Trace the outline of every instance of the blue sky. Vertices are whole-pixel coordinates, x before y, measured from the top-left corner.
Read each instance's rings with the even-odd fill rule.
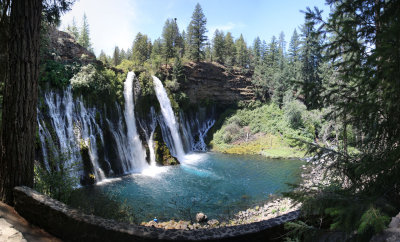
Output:
[[[201,5],[207,20],[208,35],[211,39],[215,30],[219,29],[225,32],[230,31],[236,39],[242,34],[249,46],[258,35],[263,40],[270,41],[273,35],[278,36],[282,30],[288,43],[294,29],[300,27],[304,21],[304,15],[299,11],[307,8],[316,6],[324,10],[324,17],[329,13],[329,9],[324,0],[78,0],[73,6],[71,11],[67,12],[62,18],[60,29],[64,29],[74,18],[80,27],[84,11],[88,18],[90,29],[90,36],[96,55],[103,49],[107,54],[111,54],[116,45],[125,49],[129,48],[138,32],[146,34],[153,40],[161,36],[163,26],[167,18],[176,18],[180,31],[185,30],[190,22],[192,13],[197,2]]]

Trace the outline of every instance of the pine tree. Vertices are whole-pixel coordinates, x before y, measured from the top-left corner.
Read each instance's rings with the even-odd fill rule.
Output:
[[[183,43],[182,38],[180,35],[179,29],[175,19],[167,19],[164,26],[162,35],[163,49],[163,55],[167,65],[168,59],[171,58],[176,57],[183,47]]]
[[[117,46],[116,46],[113,53],[113,57],[112,60],[113,66],[117,66],[118,65],[121,63],[121,59],[119,47]]]
[[[226,65],[230,67],[234,66],[236,63],[236,49],[232,35],[230,32],[227,32],[226,36],[225,37],[225,55],[224,60]]]
[[[75,40],[78,40],[79,38],[79,32],[76,22],[75,17],[73,17],[72,24],[70,27],[68,24],[67,31],[67,32],[73,36]]]
[[[312,109],[321,107],[321,101],[322,81],[320,77],[320,73],[319,68],[322,62],[322,55],[321,51],[322,41],[321,36],[316,30],[314,25],[314,21],[307,19],[305,23],[302,27],[302,46],[301,51],[302,73],[302,81],[301,85],[302,91],[307,108]]]
[[[224,64],[224,59],[226,50],[225,49],[225,37],[223,31],[220,31],[217,29],[214,34],[213,42],[212,47],[213,45],[213,52],[214,60],[222,64]]]
[[[253,67],[255,67],[261,60],[263,51],[262,50],[262,44],[261,39],[257,36],[254,40],[252,50],[252,60],[251,62]]]
[[[109,64],[109,61],[107,56],[103,50],[102,49],[98,58],[103,64]]]
[[[206,26],[207,21],[200,5],[197,3],[194,11],[192,15],[192,19],[189,25],[187,30],[188,54],[190,59],[198,62],[204,58],[204,48],[207,40],[207,36],[205,35],[207,31]]]
[[[291,62],[295,62],[295,61],[299,60],[300,52],[300,38],[296,30],[297,29],[295,29],[292,35],[291,42],[290,40],[288,53]]]
[[[151,41],[148,37],[147,35],[144,35],[139,32],[136,36],[134,42],[133,42],[131,59],[135,62],[135,64],[141,65],[145,64],[143,63],[150,58],[152,46]]]
[[[238,66],[242,68],[248,68],[249,66],[249,57],[247,47],[246,41],[245,43],[242,33],[239,38],[240,39],[237,39],[235,43],[236,49],[236,59],[235,57]]]
[[[399,163],[400,151],[399,147],[400,141],[400,60],[399,56],[400,48],[400,32],[400,1],[384,1],[368,0],[366,1],[330,1],[332,11],[325,22],[319,9],[306,11],[306,23],[318,24],[318,34],[328,35],[332,38],[323,46],[329,60],[334,67],[336,78],[331,78],[324,86],[323,99],[332,111],[330,118],[344,128],[339,130],[342,141],[337,148],[329,149],[312,145],[312,151],[318,151],[317,160],[323,156],[322,162],[328,160],[332,162],[328,167],[327,179],[334,178],[333,182],[316,190],[305,188],[292,196],[303,202],[303,214],[312,215],[308,218],[317,217],[329,222],[332,229],[339,229],[348,233],[353,241],[369,241],[372,234],[380,232],[400,209],[400,168]],[[357,152],[347,152],[347,134],[346,129],[351,127],[363,137],[348,144],[356,148]]]
[[[86,14],[84,14],[83,19],[83,21],[81,29],[81,33],[79,34],[78,43],[82,46],[88,50],[91,50],[91,44],[89,34],[89,26]]]

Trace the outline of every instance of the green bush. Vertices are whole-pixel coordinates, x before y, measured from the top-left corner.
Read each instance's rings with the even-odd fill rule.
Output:
[[[115,100],[123,102],[123,83],[126,77],[122,74],[116,74],[113,70],[100,66],[96,66],[92,64],[89,64],[83,67],[82,67],[80,71],[72,77],[71,81],[71,85],[74,91],[85,93],[85,95],[92,95],[96,98],[101,97],[108,97],[107,100]]]
[[[42,85],[49,83],[51,86],[61,88],[66,86],[70,83],[70,79],[80,70],[80,65],[77,63],[69,64],[65,64],[52,60],[48,60],[40,65],[39,84]]]
[[[77,187],[79,183],[79,181],[75,174],[78,170],[78,163],[68,164],[67,161],[67,155],[63,154],[58,157],[53,159],[54,158],[49,157],[50,171],[45,168],[40,164],[35,164],[34,169],[34,187],[37,191],[41,193],[49,196],[63,202],[68,202],[73,189]]]

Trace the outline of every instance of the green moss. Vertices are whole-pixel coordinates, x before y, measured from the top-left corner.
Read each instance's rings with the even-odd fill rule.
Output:
[[[174,157],[171,154],[168,148],[163,140],[160,126],[157,126],[157,127],[154,134],[154,142],[155,150],[156,162],[161,165],[175,165],[179,164],[178,160]]]

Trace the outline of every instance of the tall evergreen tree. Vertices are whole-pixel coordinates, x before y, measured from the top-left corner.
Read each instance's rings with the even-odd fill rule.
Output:
[[[120,50],[118,46],[115,46],[112,59],[113,66],[116,66],[120,64],[121,62]]]
[[[152,48],[151,40],[149,39],[147,35],[144,35],[139,32],[136,36],[132,47],[132,53],[131,57],[133,61],[134,60],[136,64],[143,65],[145,61],[149,59],[151,54]]]
[[[72,24],[72,25],[67,27],[67,29],[68,33],[72,35],[76,41],[79,39],[79,30],[76,23],[75,17],[73,17]]]
[[[315,23],[313,20],[306,18],[305,24],[302,27],[302,46],[301,51],[302,73],[302,81],[301,85],[302,91],[307,108],[312,109],[321,107],[321,101],[322,81],[320,77],[320,72],[319,68],[322,62],[322,51],[321,53],[322,41],[321,36],[314,27]]]
[[[220,31],[217,29],[214,34],[213,42],[212,47],[213,45],[213,52],[214,60],[220,63],[224,64],[224,59],[226,50],[225,49],[225,37],[223,31]]]
[[[299,60],[300,52],[300,38],[296,30],[297,29],[295,29],[292,35],[291,40],[289,44],[288,54],[291,62],[293,62]]]
[[[79,34],[78,43],[88,50],[91,51],[92,51],[89,33],[89,25],[86,14],[85,12],[83,18],[82,22],[81,33]]]
[[[227,32],[226,36],[225,37],[225,53],[224,60],[226,65],[229,66],[234,66],[236,62],[236,49],[232,35],[230,32]]]
[[[333,10],[326,21],[321,17],[321,11],[308,9],[306,13],[307,22],[321,24],[323,33],[334,38],[323,46],[338,76],[334,78],[325,86],[323,95],[326,105],[331,106],[332,119],[342,124],[343,128],[339,131],[344,143],[335,148],[329,149],[315,146],[312,151],[317,151],[322,162],[330,160],[331,164],[327,165],[329,172],[327,178],[333,178],[331,183],[316,189],[303,187],[302,194],[298,193],[295,197],[303,202],[303,212],[311,218],[316,217],[329,223],[332,229],[340,229],[348,233],[353,241],[369,241],[372,234],[380,232],[400,209],[400,168],[399,163],[400,151],[399,147],[400,139],[400,60],[399,56],[400,48],[400,32],[400,1],[371,0],[363,1],[329,1]],[[362,139],[355,139],[351,145],[357,148],[357,152],[349,153],[345,142],[347,134],[346,130],[350,125],[362,135]]]
[[[3,99],[2,121],[0,147],[0,199],[4,202],[10,204],[14,203],[13,193],[12,189],[16,186],[25,186],[32,187],[34,180],[35,138],[36,140],[38,86],[39,64],[40,34],[41,19],[45,20],[49,22],[58,22],[61,13],[68,10],[73,1],[56,0],[52,1],[32,0],[28,1],[24,0],[13,0],[6,3],[3,7],[0,13],[0,32],[6,31],[7,35],[1,38],[6,41],[2,43],[0,49],[6,51]]]
[[[252,66],[254,67],[261,61],[262,55],[262,44],[261,40],[258,36],[254,39],[252,49]]]
[[[194,11],[192,15],[192,19],[188,27],[187,32],[188,52],[189,58],[197,62],[204,58],[204,48],[207,40],[207,36],[205,35],[207,31],[206,26],[207,21],[205,16],[199,3],[197,3]]]
[[[236,49],[236,59],[235,57],[238,66],[244,68],[248,68],[249,64],[249,57],[247,47],[246,41],[245,43],[242,33],[239,38],[240,39],[237,39],[235,43]]]
[[[109,61],[107,56],[103,50],[101,50],[101,51],[98,58],[101,62],[102,60],[102,63],[107,64],[109,64]]]
[[[166,62],[167,63],[168,63],[168,59],[171,58],[176,57],[183,47],[182,38],[180,35],[179,29],[175,19],[167,19],[164,26],[162,34],[163,48],[163,55]]]

